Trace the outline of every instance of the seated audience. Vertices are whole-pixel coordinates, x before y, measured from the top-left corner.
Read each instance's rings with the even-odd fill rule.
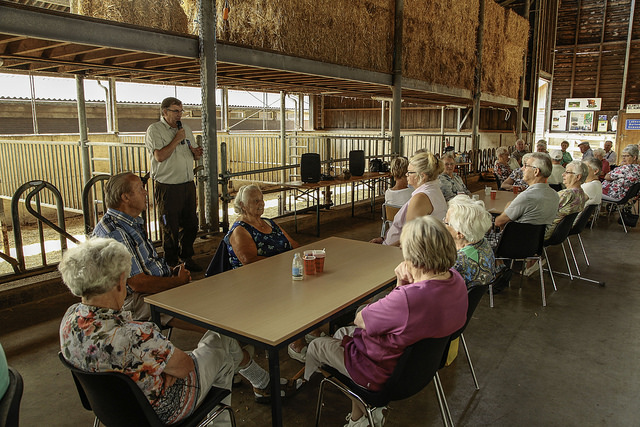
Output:
[[[511,157],[509,163],[511,169],[514,170],[519,169],[522,165],[522,157],[527,154],[527,150],[523,139],[518,139],[515,143],[515,148],[511,154]]]
[[[536,152],[545,153],[549,154],[548,153],[547,148],[547,142],[543,139],[539,140],[538,140],[536,144]]]
[[[229,257],[232,267],[236,268],[289,250],[299,246],[292,238],[271,219],[262,217],[265,205],[262,192],[258,186],[252,184],[243,186],[238,190],[234,202],[234,210],[240,215],[229,230],[224,239],[228,246]]]
[[[591,158],[584,162],[589,169],[589,173],[585,181],[581,186],[583,190],[589,198],[585,205],[596,204],[597,205],[601,203],[602,195],[602,184],[599,179],[602,162],[595,158]]]
[[[528,186],[527,182],[524,179],[523,172],[523,168],[518,168],[513,170],[511,174],[506,180],[501,183],[501,189],[511,191],[514,186],[519,186],[521,190],[525,190]]]
[[[409,163],[407,174],[408,184],[415,188],[411,198],[397,213],[385,238],[378,237],[371,240],[372,243],[379,243],[398,246],[400,242],[400,234],[405,223],[419,216],[432,215],[439,219],[444,218],[447,208],[447,204],[439,185],[438,177],[443,169],[443,164],[431,152],[423,152],[412,157]]]
[[[639,150],[637,145],[629,145],[623,149],[622,154],[621,164],[612,171],[607,174],[603,183],[603,201],[619,201],[625,196],[633,184],[640,182],[640,165],[638,161]]]
[[[446,200],[449,200],[459,193],[470,194],[470,192],[465,185],[461,177],[454,172],[456,165],[454,153],[445,153],[442,158],[444,165],[444,171],[439,176],[439,180],[440,188]]]
[[[495,225],[502,228],[510,221],[516,221],[524,223],[537,224],[551,224],[557,213],[559,198],[558,193],[551,189],[546,182],[551,173],[552,167],[551,161],[549,156],[543,153],[528,153],[523,158],[523,178],[529,186],[526,190],[521,193],[506,207],[505,211],[495,219]]]
[[[578,144],[578,146],[582,154],[582,161],[586,160],[591,157],[593,157],[593,151],[590,147],[590,146],[589,142],[585,141],[583,141]]]
[[[610,172],[610,166],[609,162],[605,159],[606,153],[604,149],[600,148],[597,148],[593,150],[593,157],[601,161],[602,165],[602,168],[599,179],[602,181],[606,175]]]
[[[385,203],[395,206],[403,206],[410,198],[415,188],[408,186],[407,173],[409,162],[407,158],[403,157],[396,157],[391,161],[390,172],[395,182],[394,186],[386,190],[385,195]]]
[[[545,235],[545,240],[551,236],[557,225],[565,216],[582,211],[588,199],[581,186],[585,181],[588,174],[588,168],[586,164],[577,160],[575,160],[567,165],[563,177],[563,183],[566,188],[558,193],[559,199],[558,210],[555,218],[552,223],[547,228]]]
[[[569,146],[569,142],[565,140],[561,142],[562,162],[562,166],[564,167],[573,160],[571,155],[567,150]]]
[[[468,288],[481,285],[487,285],[494,279],[495,261],[494,254],[490,244],[484,236],[492,225],[491,214],[486,210],[482,201],[475,201],[464,195],[459,195],[449,201],[449,207],[444,222],[453,238],[457,249],[457,259],[454,267],[463,277]]]
[[[495,152],[497,159],[494,165],[494,172],[497,176],[500,182],[504,182],[509,177],[512,172],[511,168],[509,166],[509,153],[507,147],[498,147]]]
[[[562,165],[562,152],[559,150],[554,150],[551,154],[552,168],[552,172],[547,181],[548,185],[561,185],[563,181],[563,174],[565,169]]]
[[[148,239],[141,214],[146,208],[147,193],[140,178],[131,172],[124,172],[111,177],[104,186],[105,203],[108,209],[93,231],[94,236],[112,238],[125,245],[130,254],[131,267],[127,281],[127,293],[123,309],[131,312],[134,320],[151,321],[149,305],[144,302],[145,295],[158,293],[190,282],[192,276],[183,263],[172,269],[163,258],[158,255],[152,242]],[[162,313],[161,322],[166,326],[198,331],[204,333],[205,329]]]
[[[304,377],[308,380],[317,369],[323,365],[331,366],[350,378],[362,387],[374,391],[383,389],[404,350],[409,346],[423,339],[445,337],[460,329],[465,324],[468,299],[464,280],[453,267],[456,257],[455,245],[451,235],[440,220],[432,216],[423,216],[406,223],[400,237],[404,261],[396,267],[397,285],[387,296],[367,306],[355,316],[355,326],[340,328],[333,337],[318,338],[309,345]],[[368,426],[363,408],[353,400],[351,413],[347,416],[348,426]],[[384,425],[385,407],[374,408],[375,427]]]
[[[254,388],[256,401],[269,402],[269,374],[251,359],[248,351],[241,348],[236,340],[211,331],[205,332],[196,349],[186,354],[162,335],[155,323],[134,321],[129,311],[122,310],[127,292],[126,281],[131,267],[130,254],[124,245],[112,239],[92,238],[65,252],[59,267],[64,283],[74,295],[82,298],[81,302],[72,305],[63,316],[59,332],[61,352],[65,359],[76,368],[89,372],[121,372],[136,382],[161,420],[166,424],[175,424],[188,416],[200,405],[212,386],[231,389],[234,372],[238,372],[250,381]],[[289,396],[300,382],[286,381]],[[230,395],[223,402],[230,404]]]

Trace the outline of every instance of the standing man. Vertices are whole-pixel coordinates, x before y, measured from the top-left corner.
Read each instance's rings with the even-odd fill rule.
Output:
[[[610,166],[616,166],[617,155],[616,154],[612,149],[612,142],[610,141],[605,141],[604,145],[604,149],[605,153],[604,159],[607,160]]]
[[[590,158],[594,157],[592,149],[591,150],[590,145],[588,141],[583,141],[578,144],[578,146],[582,154],[583,155],[581,160],[584,161]]]
[[[182,102],[173,96],[163,99],[161,106],[161,120],[149,126],[145,136],[145,144],[151,159],[151,175],[155,182],[154,195],[159,214],[163,238],[164,257],[170,266],[177,266],[181,259],[190,271],[199,272],[203,268],[193,261],[194,250],[193,246],[198,230],[198,219],[196,213],[196,193],[193,170],[194,162],[201,158],[203,151],[197,144],[190,128],[182,125],[181,120],[183,112]]]

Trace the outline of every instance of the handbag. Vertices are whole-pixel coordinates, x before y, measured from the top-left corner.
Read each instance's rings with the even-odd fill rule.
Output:
[[[639,215],[633,214],[631,210],[629,209],[624,209],[620,211],[620,219],[619,217],[618,222],[621,226],[622,224],[622,220],[624,220],[624,224],[627,226],[632,227],[636,227],[639,219]]]

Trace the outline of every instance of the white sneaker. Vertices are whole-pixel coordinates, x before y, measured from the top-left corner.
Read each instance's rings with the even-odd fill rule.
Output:
[[[303,347],[300,352],[296,352],[291,346],[292,345],[288,345],[288,354],[291,358],[300,362],[304,364],[306,360],[307,346]]]
[[[308,345],[310,343],[317,338],[322,337],[326,337],[326,333],[324,332],[320,332],[322,333],[318,336],[310,334],[306,334],[305,336],[305,340]]]
[[[386,419],[386,413],[387,407],[377,407],[373,408],[372,412],[374,423],[374,427],[383,427],[385,423]],[[344,427],[370,427],[369,421],[365,415],[361,416],[358,420],[355,421],[351,419],[351,412],[345,417],[349,424],[345,424]]]
[[[538,272],[539,272],[539,264],[537,260],[533,265],[525,269],[524,273],[523,274],[528,277],[532,275],[533,273]],[[544,258],[542,261],[542,265],[543,267],[546,265],[546,261]]]

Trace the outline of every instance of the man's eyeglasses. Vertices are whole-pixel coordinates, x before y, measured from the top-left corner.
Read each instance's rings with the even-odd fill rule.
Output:
[[[171,109],[167,109],[167,111],[169,111],[173,113],[177,113],[182,114],[184,113],[184,110],[177,110]]]
[[[532,165],[528,165],[525,163],[524,165],[523,163],[522,169],[531,168],[540,169],[537,167]]]

